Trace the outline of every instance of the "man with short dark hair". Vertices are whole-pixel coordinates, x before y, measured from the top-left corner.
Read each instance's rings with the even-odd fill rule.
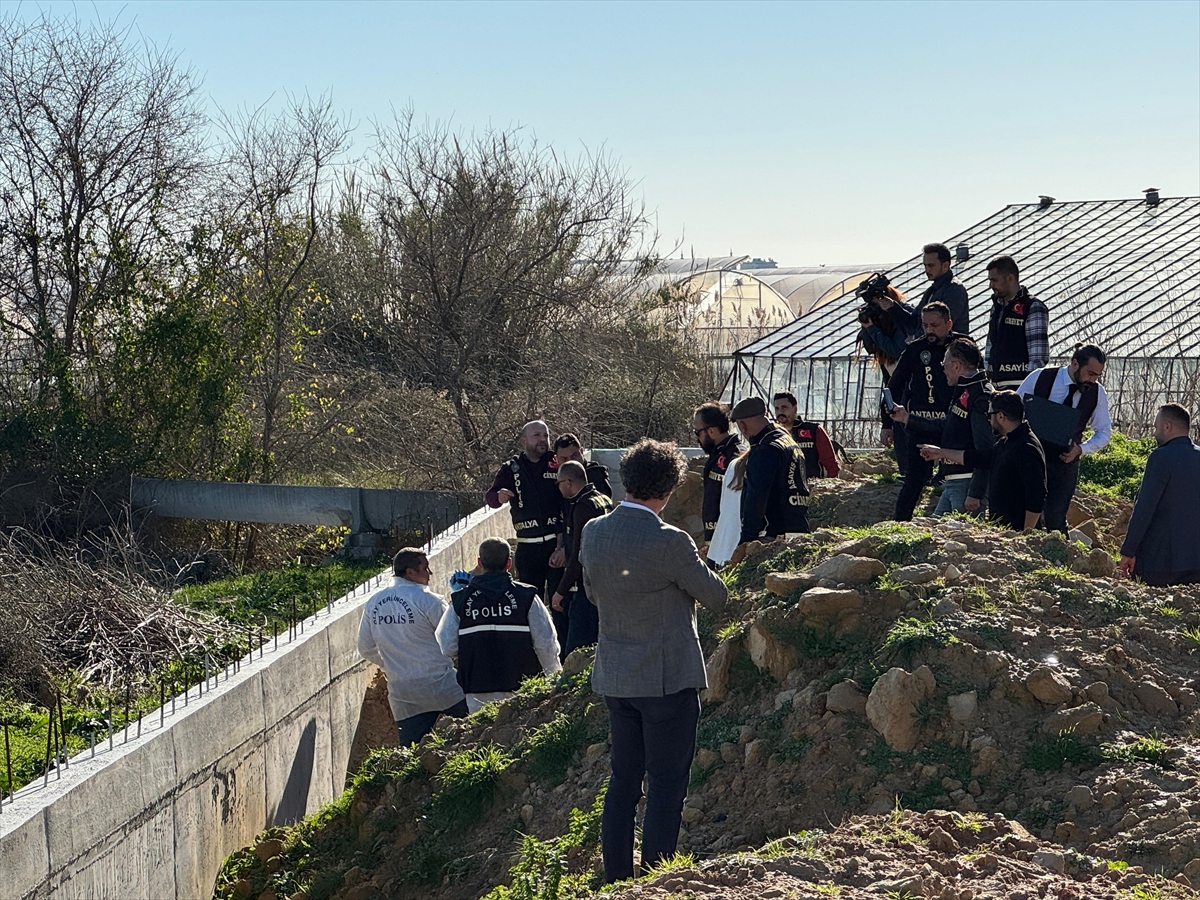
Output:
[[[562,531],[562,499],[557,487],[558,459],[550,450],[548,426],[541,419],[525,423],[520,433],[521,452],[507,461],[499,468],[485,497],[488,507],[497,508],[508,502],[518,544],[514,561],[518,577],[535,587],[539,597],[548,597],[557,585],[562,568],[550,565]]]
[[[1112,427],[1107,393],[1100,381],[1106,362],[1106,353],[1094,344],[1077,344],[1068,367],[1044,367],[1028,375],[1017,390],[1021,397],[1035,396],[1079,410],[1078,424],[1069,446],[1055,446],[1042,441],[1046,459],[1047,493],[1043,517],[1045,529],[1068,533],[1067,513],[1078,482],[1081,455],[1101,451],[1111,440]],[[1082,436],[1089,425],[1094,426],[1094,433],[1086,442]]]
[[[584,526],[580,551],[586,593],[599,611],[599,635],[592,678],[592,690],[604,696],[610,719],[612,773],[605,796],[601,832],[604,878],[609,883],[634,877],[635,818],[644,780],[648,781],[642,833],[641,865],[644,872],[675,853],[694,752],[700,707],[697,690],[707,687],[704,660],[696,629],[696,601],[715,614],[722,610],[729,594],[722,580],[703,563],[689,534],[662,521],[659,514],[687,473],[685,460],[674,444],[642,439],[621,460],[621,475],[628,498],[609,514],[590,521]]]
[[[418,548],[406,547],[394,556],[392,583],[373,593],[364,606],[358,636],[358,653],[383,669],[387,680],[389,705],[396,723],[401,747],[417,743],[430,731],[440,715],[467,716],[468,710],[453,665],[441,652],[435,633],[447,604],[428,588],[431,576],[427,554]]]
[[[923,266],[927,278],[931,283],[911,313],[911,320],[906,323],[906,330],[912,335],[920,332],[922,311],[932,302],[941,302],[949,308],[949,315],[957,331],[965,335],[970,334],[969,297],[964,286],[958,281],[953,272],[951,251],[942,243],[930,243],[923,246]]]
[[[902,448],[906,455],[903,483],[896,502],[894,520],[907,521],[912,518],[922,492],[933,476],[933,464],[922,458],[916,434],[922,434],[921,440],[939,440],[951,398],[951,393],[942,364],[948,344],[962,335],[955,331],[948,307],[940,301],[930,301],[922,310],[921,319],[924,337],[914,341],[905,349],[888,384],[889,390],[897,402],[896,409],[891,415],[892,421],[906,428],[908,438]],[[885,427],[880,439],[886,444],[890,429]]]
[[[940,516],[953,512],[980,513],[986,501],[988,488],[988,474],[995,437],[988,419],[989,399],[994,390],[981,369],[983,356],[971,338],[961,337],[954,340],[947,346],[942,365],[951,394],[951,400],[941,432],[940,445],[926,444],[920,448],[921,457],[927,461],[939,461],[945,484],[933,515]],[[915,439],[919,441],[923,435],[917,434]]]
[[[551,602],[552,610],[568,612],[568,634],[561,653],[563,659],[576,648],[595,644],[598,633],[598,618],[594,605],[587,599],[582,580],[582,565],[579,558],[579,547],[582,531],[587,522],[611,511],[613,502],[588,481],[586,470],[578,461],[568,460],[560,465],[558,475],[558,487],[566,502],[565,521],[566,556],[563,575]]]
[[[1041,444],[1025,420],[1024,405],[1019,394],[1013,391],[1001,391],[992,395],[989,410],[989,419],[998,438],[993,449],[988,491],[988,507],[990,518],[1018,531],[1030,531],[1036,526],[1042,514],[1046,496],[1046,463]]]
[[[613,495],[613,491],[610,481],[607,467],[597,461],[591,461],[586,458],[586,453],[577,436],[571,433],[566,433],[556,438],[553,445],[556,458],[559,466],[568,461],[574,461],[585,467],[588,483],[594,486],[598,491],[611,499]]]
[[[1159,408],[1154,425],[1154,434],[1158,447],[1150,454],[1124,541],[1121,547],[1120,571],[1128,577],[1137,577],[1150,585],[1200,584],[1200,482],[1200,449],[1190,439],[1191,416],[1180,404],[1170,403]]]
[[[720,404],[710,402],[698,407],[694,412],[692,427],[698,444],[708,455],[703,470],[702,517],[705,543],[711,541],[720,513],[720,502],[723,480],[728,467],[742,451],[742,442],[736,432],[731,433],[729,418]]]
[[[458,658],[458,682],[465,693],[468,709],[475,713],[483,704],[511,697],[524,677],[560,671],[559,645],[549,613],[534,587],[514,580],[509,571],[512,565],[508,541],[489,537],[479,546],[478,565],[482,571],[473,577],[467,587],[455,591],[437,629],[437,640],[444,656]]]
[[[798,399],[789,391],[782,391],[774,394],[773,401],[776,422],[790,434],[805,457],[807,479],[837,477],[840,470],[833,444],[827,432],[819,422],[798,420]]]
[[[741,533],[738,547],[730,561],[735,564],[743,560],[748,543],[762,537],[771,538],[790,533],[805,533],[811,531],[807,518],[807,498],[810,492],[806,481],[804,458],[790,435],[767,418],[765,401],[759,397],[746,397],[733,407],[732,417],[750,446],[746,459],[740,503],[741,517]]]
[[[1048,309],[1042,301],[1035,298],[1020,284],[1018,266],[1011,256],[1004,255],[993,259],[987,266],[990,287],[993,292],[993,302],[984,354],[986,375],[998,389],[1017,389],[1028,373],[1047,365],[1049,358],[1048,331]]]

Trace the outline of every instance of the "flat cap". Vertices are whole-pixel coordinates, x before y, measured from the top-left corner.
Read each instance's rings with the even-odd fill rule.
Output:
[[[756,396],[752,396],[741,399],[733,408],[730,417],[732,420],[747,419],[766,415],[766,406],[765,401],[761,398]]]

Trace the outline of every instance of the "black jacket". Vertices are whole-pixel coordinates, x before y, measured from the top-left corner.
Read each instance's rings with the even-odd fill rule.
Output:
[[[789,434],[781,427],[769,424],[760,433],[749,439],[750,449],[746,460],[740,509],[742,522],[741,543],[757,539],[761,536],[774,537],[785,533],[808,531],[806,498],[810,492],[806,484],[804,457]]]
[[[952,394],[947,383],[942,363],[948,344],[956,338],[966,336],[952,331],[943,343],[933,343],[922,336],[907,346],[888,382],[888,386],[896,403],[903,402],[909,413],[922,421],[905,427],[920,433],[922,424],[927,426],[926,440],[935,442],[939,437]],[[891,426],[891,418],[884,421],[885,428]]]
[[[588,483],[595,487],[597,491],[611,499],[613,495],[613,490],[611,486],[607,467],[598,462],[592,461],[588,461],[585,466]]]
[[[1005,303],[993,299],[987,340],[988,356],[986,361],[988,377],[995,383],[1002,384],[1022,381],[1027,374],[1029,359],[1026,325],[1030,312],[1037,307],[1046,308],[1043,302],[1031,296],[1026,288],[1022,286],[1011,300]]]
[[[954,330],[964,335],[970,335],[969,296],[965,288],[956,278],[951,269],[938,278],[927,288],[914,308],[905,308],[906,320],[903,325],[909,333],[918,335],[922,332],[921,314],[926,304],[936,301],[946,304],[950,311]]]
[[[711,541],[719,515],[723,479],[728,467],[741,451],[742,445],[740,438],[736,433],[730,433],[709,454],[703,469],[702,515],[705,541]]]
[[[509,502],[513,524],[518,538],[532,538],[556,535],[562,532],[562,497],[557,487],[557,460],[553,453],[545,453],[535,464],[523,452],[504,463],[497,472],[492,485],[484,497],[489,507],[498,508],[502,505],[497,492],[505,488],[515,495]]]
[[[941,470],[944,476],[971,474],[968,496],[982,500],[988,495],[988,475],[995,438],[988,416],[990,396],[995,390],[981,370],[972,376],[962,378],[952,387],[953,393],[943,430],[940,446],[945,449],[963,450],[965,464],[942,463]]]
[[[1042,513],[1046,495],[1046,464],[1043,449],[1037,437],[1032,433],[1027,422],[1023,422],[1006,436],[998,439],[993,447],[988,490],[988,505],[990,517],[1015,530],[1024,530],[1026,512]]]
[[[565,595],[571,588],[582,587],[582,565],[579,558],[579,547],[583,526],[592,519],[606,514],[613,508],[612,499],[601,493],[594,485],[588,484],[573,498],[566,501],[565,524],[564,536],[565,540],[566,560],[557,592]]]

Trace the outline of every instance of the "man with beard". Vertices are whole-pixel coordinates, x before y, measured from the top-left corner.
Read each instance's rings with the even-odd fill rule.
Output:
[[[608,468],[597,461],[590,461],[586,459],[585,451],[576,435],[568,433],[557,437],[553,444],[555,456],[560,467],[566,462],[571,461],[577,462],[585,468],[588,483],[594,486],[598,491],[611,499],[613,495],[613,490],[610,482]]]
[[[806,474],[807,479],[832,477],[836,479],[840,470],[833,444],[827,432],[820,423],[798,420],[798,404],[795,395],[787,390],[774,394],[773,403],[776,422],[790,433],[805,456]]]
[[[722,483],[729,465],[742,451],[742,443],[738,435],[730,432],[730,420],[721,405],[709,402],[694,410],[693,431],[699,445],[708,455],[703,471],[702,516],[705,542],[711,541],[719,517]]]
[[[1120,571],[1128,577],[1137,577],[1150,585],[1200,584],[1200,473],[1200,449],[1190,440],[1190,414],[1181,405],[1170,403],[1161,407],[1155,419],[1154,434],[1158,447],[1150,454],[1137,496],[1125,539],[1121,547]]]
[[[965,287],[957,280],[952,269],[952,256],[950,250],[942,243],[930,243],[923,246],[923,265],[927,278],[931,283],[914,308],[902,308],[901,316],[907,314],[904,323],[909,334],[917,332],[922,311],[932,302],[942,302],[949,308],[951,317],[959,333],[969,334],[969,298]]]
[[[523,426],[520,435],[521,452],[504,463],[499,469],[485,497],[488,506],[495,509],[508,502],[518,544],[513,561],[519,580],[534,587],[539,598],[550,597],[557,586],[561,569],[551,567],[550,562],[562,530],[562,499],[557,486],[557,460],[550,450],[548,428],[544,421],[534,420]],[[566,640],[568,625],[566,613],[555,615],[555,625],[562,641]]]
[[[1047,468],[1047,494],[1043,516],[1045,529],[1067,533],[1067,512],[1078,482],[1081,455],[1099,452],[1111,440],[1112,428],[1107,392],[1100,383],[1106,362],[1106,354],[1097,345],[1076,345],[1071,362],[1067,367],[1045,367],[1028,375],[1017,390],[1022,398],[1032,395],[1075,408],[1079,413],[1078,424],[1069,446],[1044,445]],[[1090,424],[1094,430],[1093,435],[1085,441],[1082,434]]]
[[[947,383],[952,389],[952,398],[942,430],[940,446],[929,444],[920,447],[921,458],[927,461],[940,461],[945,484],[933,515],[940,516],[953,512],[979,513],[987,499],[989,470],[995,439],[994,433],[988,420],[989,400],[994,391],[982,369],[982,355],[972,339],[956,338],[947,346],[943,366]]]
[[[1019,282],[1019,269],[1012,257],[1004,255],[992,260],[987,267],[990,288],[993,292],[993,303],[984,353],[985,367],[988,378],[999,389],[1017,389],[1028,373],[1047,365],[1049,358],[1048,333],[1048,309],[1042,301],[1032,297]]]
[[[951,397],[942,364],[946,348],[951,341],[962,336],[953,331],[953,323],[948,307],[938,300],[926,304],[921,316],[924,338],[916,340],[905,349],[888,384],[892,397],[908,397],[905,406],[897,405],[892,414],[892,420],[905,425],[908,436],[920,432],[926,438],[939,439]],[[904,480],[895,508],[894,520],[909,521],[920,499],[921,492],[933,476],[933,465],[921,457],[917,438],[906,442],[905,451],[907,455]]]
[[[1042,514],[1046,498],[1046,460],[1041,444],[1025,420],[1024,405],[1019,394],[1013,391],[1000,391],[991,396],[989,419],[998,438],[993,451],[988,492],[988,509],[991,518],[1014,530],[1029,531],[1036,526]]]

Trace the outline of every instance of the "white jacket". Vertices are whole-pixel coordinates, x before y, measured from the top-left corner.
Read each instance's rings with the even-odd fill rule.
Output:
[[[382,668],[387,676],[389,701],[394,718],[399,721],[421,713],[447,709],[465,699],[452,663],[442,652],[435,634],[446,607],[445,602],[425,586],[394,576],[391,585],[380,589],[373,594],[364,607],[358,638],[358,648],[361,655]]]

